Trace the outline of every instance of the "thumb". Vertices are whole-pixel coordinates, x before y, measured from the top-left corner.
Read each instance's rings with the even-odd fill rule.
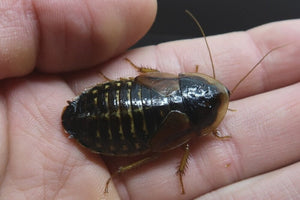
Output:
[[[154,19],[156,10],[156,1],[125,0],[119,1],[101,1],[97,0],[65,1],[32,1],[21,0],[17,1],[1,1],[0,6],[1,11],[0,20],[0,79],[4,78],[25,75],[31,72],[37,66],[38,70],[45,72],[59,72],[79,69],[95,65],[109,59],[127,49],[143,36],[149,28]]]

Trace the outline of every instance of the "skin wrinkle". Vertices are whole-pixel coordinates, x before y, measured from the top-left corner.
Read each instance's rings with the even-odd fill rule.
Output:
[[[54,192],[52,199],[57,199],[57,198],[69,179],[70,176],[74,167],[71,167],[71,169],[66,171],[68,171],[67,175],[66,175],[63,173],[65,170],[66,163],[68,159],[68,158],[67,156],[65,160],[62,164],[62,165],[59,175],[61,181],[60,182],[59,187],[57,187],[56,191],[52,191]],[[46,185],[47,187],[47,184],[44,184],[45,187],[42,189],[47,190]],[[49,180],[45,178],[45,174],[43,177],[44,180]],[[43,193],[45,193],[44,197],[46,197],[46,192]],[[45,183],[48,181],[44,181]]]
[[[200,39],[196,41],[199,43],[199,46],[202,45],[204,50],[205,48],[206,50],[205,55],[201,55],[203,58],[203,62],[204,62],[202,67],[206,69],[207,69],[211,70],[206,74],[208,75],[212,77],[213,77],[213,71],[212,64],[210,59],[209,52],[206,46],[205,41],[203,35],[202,38],[198,38]],[[210,46],[210,50],[211,52],[214,65],[214,68],[216,68],[216,62],[215,64],[216,57],[213,52],[213,50]],[[210,44],[209,39],[208,37],[207,39],[208,45]],[[199,69],[198,73],[202,73],[200,69]],[[217,78],[217,73],[216,75],[216,80]],[[185,71],[187,71],[186,69]]]
[[[64,66],[70,63],[70,56],[72,56],[72,46],[69,44],[73,44],[74,32],[72,32],[75,26],[77,25],[73,23],[72,20],[73,15],[70,13],[63,14],[57,13],[56,16],[58,24],[53,24],[54,22],[50,20],[50,24],[44,24],[44,27],[40,25],[39,29],[39,33],[40,49],[38,59],[38,69],[40,70],[47,71],[51,70],[52,66],[51,67],[51,62],[58,63],[62,66]],[[60,11],[55,11],[48,6],[50,5],[42,6],[39,1],[39,4],[35,3],[35,9],[39,20],[39,24],[44,23],[47,18],[47,14],[54,14]],[[52,53],[51,52],[55,50],[52,44],[49,43],[49,39],[54,39],[54,34],[59,35],[58,39],[59,43],[59,49]],[[86,18],[79,11],[80,17],[80,22]],[[48,61],[49,61],[44,70],[40,65]],[[47,29],[46,25],[49,25],[54,28],[52,31]],[[75,5],[74,9],[77,11],[77,7]],[[68,9],[72,9],[74,7],[68,7]],[[57,3],[53,5],[57,5],[60,3],[56,2]],[[51,61],[52,58],[56,59],[53,61]],[[48,47],[52,48],[47,50]],[[47,37],[41,37],[45,35]],[[36,8],[38,5],[38,9]]]
[[[220,50],[215,48],[211,47],[212,55],[213,58],[215,71],[216,75],[216,79],[219,80],[225,79],[226,76],[230,76],[232,74],[227,73],[226,70],[227,67],[234,66],[238,67],[241,64],[232,60],[236,60],[236,58],[232,57],[229,53],[231,49],[228,49],[228,47],[225,49]],[[205,60],[205,67],[210,69],[204,74],[207,74],[211,76],[213,76],[212,64],[211,63],[208,52],[205,54],[207,54],[204,60]],[[241,38],[243,33],[239,32],[235,32],[230,34],[221,34],[224,36],[228,36],[232,41],[232,35],[236,35],[240,38]],[[210,38],[219,38],[219,36],[213,36],[207,39],[209,43]],[[237,46],[232,46],[235,48],[232,48],[233,51],[237,50]],[[229,85],[222,81],[223,85],[229,86]],[[213,47],[214,46],[215,46],[213,42]],[[203,48],[207,49],[206,47]]]
[[[207,161],[203,155],[203,151],[200,151],[199,155],[197,157],[197,161],[195,161],[196,172],[197,171],[198,173],[196,174],[200,174],[200,178],[205,181],[201,181],[207,183],[208,183],[206,187],[207,187],[208,190],[213,190],[213,184],[211,180],[207,175],[202,173],[204,168],[209,169],[209,163],[205,162]],[[202,192],[202,190],[200,189],[198,190]],[[198,139],[199,140],[200,136]]]
[[[92,47],[92,49],[97,49],[98,44],[97,42],[96,31],[92,25],[92,24],[96,24],[96,23],[93,17],[91,9],[88,3],[86,2],[88,1],[83,0],[83,2],[87,11],[89,19],[91,20],[89,27],[88,25],[89,33],[90,43]],[[85,18],[84,19],[86,25],[89,24]],[[96,65],[102,64],[101,63],[101,62],[97,64]]]
[[[38,175],[40,174],[35,174],[34,178],[33,176],[33,172],[32,174],[24,176],[25,175],[19,176],[21,175],[14,174],[12,177],[12,174],[9,178],[8,176],[9,180],[17,180],[12,185],[20,191],[26,191],[35,188],[41,187],[41,183],[35,181],[38,181],[40,176]],[[20,184],[20,182],[27,183],[29,182],[30,183],[30,187],[28,184]],[[16,166],[13,170],[13,171],[17,169],[17,167]],[[34,182],[31,180],[35,180]],[[16,183],[17,181],[18,183],[18,184]],[[36,168],[35,169],[36,171]]]
[[[280,183],[278,184],[275,182],[273,182],[271,183],[273,190],[269,190],[265,191],[264,184],[267,181],[265,180],[260,180],[262,181],[257,184],[262,186],[260,187],[255,187],[251,190],[255,197],[259,197],[256,195],[263,194],[264,194],[265,199],[269,199],[271,200],[275,198],[273,191],[280,190],[278,189],[283,189],[282,186],[284,186],[284,183]],[[274,177],[278,177],[277,178],[281,176],[279,173],[278,175],[275,171],[275,175],[274,173],[273,175],[271,171],[269,174],[268,173],[266,178],[268,178],[270,180],[274,179]],[[279,194],[279,198],[281,195],[282,194]],[[276,195],[278,198],[277,194]],[[260,192],[257,192],[258,191]]]
[[[67,16],[63,15],[62,16],[61,22],[63,23],[62,28],[60,31],[60,35],[62,36],[61,42],[62,41],[64,42],[60,43],[64,45],[61,45],[60,50],[63,56],[59,56],[60,64],[62,66],[67,66],[68,62],[66,58],[65,60],[64,57],[68,58],[68,47],[71,42],[72,33],[70,33],[70,27],[67,26],[71,26],[66,22],[66,17]]]
[[[81,163],[76,162],[76,160],[72,159],[69,158],[72,156],[68,156],[71,154],[69,154],[66,158],[62,164],[60,168],[61,168],[59,175],[58,175],[60,178],[60,180],[62,176],[63,177],[62,182],[60,185],[61,186],[57,188],[57,192],[55,194],[53,199],[55,199],[60,195],[61,189],[63,189],[66,184],[67,186],[67,182],[72,178],[71,175],[73,172],[73,171],[77,169],[79,171],[80,171],[80,167],[86,167],[86,163],[79,164]],[[74,169],[74,166],[76,166],[76,169]],[[75,174],[77,173],[75,172],[74,172]],[[70,162],[72,163],[69,163]],[[68,163],[70,164],[67,164]]]
[[[126,30],[126,28],[124,28],[123,20],[122,18],[121,20],[119,15],[113,11],[111,11],[106,17],[110,19],[108,24],[108,21],[103,21],[100,27],[95,26],[94,28],[93,26],[94,33],[95,37],[94,41],[98,41],[101,40],[102,46],[105,46],[105,51],[101,51],[101,57],[105,57],[107,59],[102,59],[101,63],[108,60],[109,59],[113,56],[116,56],[116,53],[120,51],[120,46],[123,42],[122,41],[124,40],[124,36],[122,36],[126,33],[122,33],[120,32]],[[96,37],[99,32],[102,32],[103,36],[100,38],[101,37]],[[95,22],[96,26],[100,24]],[[111,25],[113,24],[114,26]]]
[[[281,182],[283,189],[287,195],[288,197],[288,199],[293,199],[293,195],[292,197],[291,193],[297,193],[296,187],[295,186],[292,182],[289,176],[285,176],[284,178],[285,182]]]
[[[245,69],[243,73],[241,73],[240,78],[239,80],[236,80],[233,85],[232,88],[237,84],[240,79],[243,78],[250,69],[264,56],[267,52],[262,52],[257,43],[249,31],[245,32],[239,32],[243,34],[243,39],[248,41],[250,42],[247,42],[252,44],[251,46],[254,50],[250,52],[255,52],[253,55],[253,62],[251,66],[245,66],[249,69]],[[259,91],[265,91],[265,81],[267,76],[269,76],[265,73],[266,71],[266,62],[269,57],[266,57],[259,65],[241,84],[237,89],[237,90],[242,89],[244,89],[252,86],[247,85],[247,80],[251,78],[251,76],[254,77],[258,77],[259,81],[256,82],[263,83],[258,87],[260,87]],[[247,97],[243,95],[244,96],[235,97],[235,95],[233,95],[233,100],[241,99],[245,97]],[[258,94],[262,92],[257,92],[254,94]],[[262,71],[262,74],[257,72]],[[251,93],[250,92],[247,96],[251,95]],[[268,50],[270,50],[269,47]],[[245,85],[244,86],[244,87],[241,86]],[[258,76],[259,73],[259,78]]]
[[[159,53],[161,50],[161,44],[157,44],[159,45],[155,45],[148,47],[145,48],[149,48],[153,49],[154,55],[154,59],[153,59],[155,62],[154,66],[149,66],[153,69],[157,69],[155,70],[161,71],[162,67],[160,66],[162,66],[160,62],[159,61],[163,60],[159,58],[161,57],[160,56],[163,54]]]
[[[43,169],[42,176],[42,187],[43,199],[46,199],[46,184],[47,182],[45,178],[45,172]]]
[[[231,177],[231,183],[234,182],[238,181],[236,180],[241,180],[242,176],[241,174],[243,174],[243,169],[242,164],[240,159],[241,157],[241,153],[240,148],[237,142],[234,138],[231,138],[231,140],[228,144],[228,145],[230,149],[231,154],[228,155],[231,155],[229,160],[233,163],[228,163],[230,164],[229,168],[230,168],[232,173],[230,179]]]
[[[260,64],[257,68],[263,72],[261,73],[256,73],[259,74],[259,75],[260,89],[261,87],[260,91],[266,92],[270,90],[270,86],[269,88],[268,85],[271,85],[272,80],[270,78],[270,72],[268,67],[267,64],[272,64],[273,58],[272,60],[273,56],[272,54],[276,52],[273,52],[265,58]],[[248,37],[253,45],[256,49],[255,53],[256,52],[258,53],[259,59],[263,57],[267,52],[268,51],[281,45],[285,45],[283,44],[282,44],[275,46],[271,46],[267,44],[266,45],[267,41],[257,41],[254,35],[253,29],[250,29],[250,30],[246,32]],[[283,47],[274,51],[279,51],[285,48],[289,48],[287,46],[283,46]],[[260,44],[258,47],[257,43],[260,42]],[[255,93],[258,94],[262,92],[260,92]],[[266,50],[261,50],[264,49]],[[256,68],[255,71],[257,70]]]
[[[231,145],[228,143],[232,143],[232,138],[231,141],[216,141],[216,145],[213,146],[213,150],[215,153],[216,157],[218,160],[216,162],[215,158],[211,164],[211,165],[215,165],[214,160],[217,164],[216,166],[220,167],[221,174],[217,174],[221,176],[225,183],[229,183],[233,182],[237,180],[236,177],[233,176],[234,174],[228,172],[228,168],[225,167],[226,162],[223,161],[228,159],[228,155],[232,155],[231,152],[232,152]],[[217,177],[213,174],[213,178],[207,177],[208,180],[210,178],[211,182],[212,188],[210,191],[220,187],[223,186],[219,184],[217,180],[220,177]],[[235,163],[231,163],[231,167]],[[229,159],[229,160],[233,160],[234,162],[234,159]],[[229,173],[229,176],[226,174]],[[231,168],[229,168],[229,169],[233,169]],[[215,184],[218,183],[217,185]]]
[[[31,34],[35,35],[32,38],[34,45],[33,44],[34,50],[33,54],[34,56],[34,60],[32,64],[32,69],[33,71],[36,64],[36,61],[38,56],[39,48],[40,50],[39,41],[40,34],[39,29],[39,20],[37,14],[36,16],[36,11],[33,3],[29,4],[30,3],[24,3],[27,1],[22,1],[25,8],[26,6],[27,10],[25,10],[25,14],[24,15],[26,20],[30,26],[30,30],[27,30],[28,37],[30,38],[30,34]]]
[[[123,176],[121,175],[120,174],[117,178],[118,184],[117,184],[119,188],[123,188],[121,189],[123,190],[117,189],[118,193],[119,193],[123,194],[119,196],[122,196],[122,199],[129,200],[133,199],[129,189],[130,187],[128,181],[125,181]],[[116,185],[114,187],[118,188],[116,186]],[[113,181],[112,182],[114,185]]]
[[[288,180],[292,186],[293,188],[294,194],[295,192],[295,197],[300,197],[300,188],[297,186],[299,185],[294,179],[293,181],[293,177],[290,177],[289,175]]]
[[[164,59],[160,59],[161,53],[158,52],[163,52],[161,49],[161,45],[159,44],[157,45],[153,45],[145,47],[140,47],[136,49],[129,50],[125,55],[121,55],[121,58],[125,58],[126,57],[130,59],[133,63],[140,67],[155,69],[161,72],[163,72],[162,68],[163,64],[160,61]],[[132,59],[132,57],[136,57],[138,58],[135,53],[138,51],[136,50],[141,50],[142,53],[140,57],[143,58],[143,55],[151,55],[149,56],[154,58],[150,60],[153,61],[155,61],[155,63],[151,63],[150,65],[142,63],[141,64],[141,59],[135,60],[137,59]],[[140,72],[139,72],[135,69],[128,63],[122,59],[122,62],[125,62],[125,66],[126,66],[132,70],[131,73],[132,74],[128,77],[135,77],[141,74]],[[140,55],[140,53],[136,53],[139,55]]]
[[[242,164],[240,159],[242,156],[241,148],[239,146],[237,140],[236,141],[233,135],[229,140],[230,143],[229,143],[231,150],[233,153],[230,160],[234,163],[231,163],[229,167],[234,168],[233,170],[230,170],[235,173],[234,180],[234,182],[238,180],[241,180],[242,176],[241,174],[245,174],[245,171]],[[232,134],[228,131],[230,130],[229,125],[228,123],[222,123],[220,132],[221,131],[222,132],[226,135],[230,135]],[[231,120],[229,119],[226,120],[226,122],[229,122]]]
[[[169,72],[177,75],[178,73],[186,71],[181,58],[183,57],[181,55],[177,53],[176,48],[176,46],[172,47],[174,48],[169,48],[168,51],[169,54],[170,52],[171,57],[175,58],[175,62],[174,61],[172,63],[172,69],[173,71],[171,72]],[[162,53],[165,52],[164,50],[167,45],[163,44],[159,44],[155,46],[159,47],[155,50],[158,50],[156,54],[157,55],[154,59],[165,60],[160,56],[165,54]],[[161,54],[159,51],[160,50],[162,50],[162,52]],[[176,63],[177,64],[173,64],[175,63]]]
[[[230,183],[232,183],[242,179],[242,175],[244,170],[240,159],[241,157],[241,151],[237,141],[236,140],[233,135],[233,137],[226,140],[224,144],[227,147],[225,148],[228,153],[225,153],[229,158],[225,160],[230,160],[230,166],[228,167],[230,170],[230,177],[226,176],[228,175],[223,176],[228,178],[227,179],[229,178]],[[226,135],[230,135],[227,130],[226,123],[223,123],[223,124],[220,131]],[[224,163],[224,167],[226,164],[228,163]]]
[[[50,27],[54,29],[52,31],[47,29],[47,24],[44,24],[44,26],[42,26],[43,31],[42,34],[45,35],[44,44],[41,49],[41,54],[39,55],[43,56],[39,58],[40,62],[38,63],[38,67],[43,64],[49,67],[49,64],[44,64],[48,62],[50,62],[49,63],[62,66],[67,66],[67,59],[63,58],[68,58],[67,54],[68,50],[67,50],[69,35],[70,35],[68,29],[66,21],[66,15],[61,13],[56,13],[60,11],[58,10],[54,11],[57,16],[56,17],[58,22],[58,26],[56,25],[50,24]],[[59,42],[58,48],[59,47],[56,52],[53,52],[54,50],[50,43],[49,43],[51,39],[56,39],[54,35],[56,34],[60,36],[56,37],[58,38],[57,42]],[[47,14],[52,13],[52,9],[49,9],[50,5],[43,9],[45,9],[47,13]],[[45,18],[45,14],[41,13],[38,13]],[[52,63],[51,59],[52,60],[56,60],[56,62]],[[44,49],[49,48],[48,51]],[[57,3],[55,2],[56,7]],[[70,7],[67,10],[69,11]]]
[[[259,81],[258,81],[260,84],[260,91],[264,92],[267,91],[267,87],[266,87],[269,75],[267,72],[268,72],[265,60],[269,59],[269,56],[263,60],[255,70],[255,71],[259,68],[260,72],[261,70],[262,72],[256,74],[259,74]],[[256,49],[255,52],[257,52],[256,58],[257,56],[258,60],[262,58],[266,53],[266,51],[264,54],[257,44],[251,34],[252,33],[246,32],[248,37],[249,37],[251,42],[255,48]],[[256,94],[260,94],[262,92],[256,92]]]
[[[52,118],[47,117],[44,113],[45,109],[46,111],[52,108],[47,108],[47,103],[48,99],[55,95],[55,91],[51,91],[53,92],[48,94],[50,95],[48,95],[41,100],[35,99],[37,103],[36,104],[37,111],[40,112],[37,114],[43,118],[39,120],[42,121],[40,122],[42,124],[45,129],[46,130],[51,128],[49,127],[55,127],[58,120],[56,121],[52,120],[55,123],[51,123],[51,119]],[[59,127],[58,131],[62,130]],[[45,98],[45,102],[44,100]]]
[[[87,3],[85,2],[84,4],[86,8],[82,10],[88,10],[87,14],[87,18],[85,14],[81,19],[80,24],[74,23],[74,21],[71,25],[71,23],[66,24],[66,26],[65,30],[67,34],[66,39],[66,49],[73,49],[72,44],[76,43],[76,40],[74,43],[74,37],[71,36],[75,33],[72,33],[75,26],[84,26],[84,31],[82,31],[82,30],[78,32],[78,37],[80,38],[81,37],[87,40],[88,41],[84,43],[86,44],[80,44],[81,48],[90,53],[87,54],[93,54],[94,50],[98,50],[97,49],[99,42],[97,42],[96,31],[93,27],[92,24],[96,24]],[[71,59],[72,57],[71,51],[66,51],[65,53],[66,57]],[[90,60],[93,60],[93,62],[91,62],[91,65],[97,64],[94,61],[95,60],[96,60],[94,55]],[[68,20],[64,20],[64,22],[70,21]],[[76,54],[81,54],[81,51]],[[69,60],[70,59],[65,59],[65,61]],[[83,66],[86,64],[80,64]],[[70,26],[68,28],[67,24],[68,25]],[[89,62],[88,60],[85,62]],[[85,48],[88,47],[90,48]],[[69,63],[64,63],[67,64]]]
[[[45,35],[44,33],[44,29],[42,27],[41,19],[37,8],[36,5],[35,0],[32,0],[32,6],[35,14],[36,24],[37,38],[37,47],[38,45],[36,60],[37,69],[40,63],[40,61],[41,55],[45,54],[43,52],[44,42],[45,40],[43,36]]]
[[[17,184],[16,185],[14,180],[13,182],[13,180],[8,178],[9,179],[4,181],[10,182],[7,184],[10,185],[13,189],[11,189],[11,192],[13,190],[13,192],[10,193],[10,194],[18,192],[19,192],[18,194],[18,195],[22,194],[20,195],[24,198],[22,199],[26,199],[25,194],[24,193],[20,193],[19,191],[21,190],[18,190],[16,186]],[[5,194],[5,192],[3,196],[9,196],[9,194]]]
[[[2,16],[2,18],[7,19],[5,24],[10,24],[8,28],[3,28],[3,32],[9,34],[7,40],[4,40],[4,48],[6,48],[6,55],[2,55],[2,62],[5,66],[5,63],[10,66],[6,71],[6,76],[19,75],[27,74],[29,72],[33,70],[35,58],[35,55],[32,50],[36,49],[35,46],[31,44],[32,37],[30,37],[31,32],[34,32],[31,25],[25,27],[24,23],[30,22],[30,18],[32,15],[30,11],[31,8],[24,3],[19,1],[14,1],[13,3],[9,3],[6,5],[2,5],[5,15],[9,16]],[[22,39],[22,43],[18,45],[13,48],[7,48],[6,46],[10,44],[18,43]],[[17,15],[21,15],[21,18],[15,19]],[[24,53],[26,48],[28,48],[27,53]],[[26,38],[27,34],[29,37],[28,39]],[[10,17],[13,15],[15,17]],[[3,48],[2,51],[3,54]]]
[[[7,119],[5,124],[7,124],[6,126],[6,130],[5,135],[6,133],[6,137],[7,143],[6,141],[7,146],[6,159],[5,165],[3,170],[5,171],[3,172],[7,171],[8,166],[10,159],[11,148],[10,141],[10,134],[8,134],[10,131],[10,125],[8,119],[8,114],[9,106],[8,101],[9,103],[6,93],[7,95],[7,91],[4,86],[1,86],[2,92],[3,90],[4,95],[1,95],[1,98],[2,96],[5,103],[5,109],[6,107],[5,113],[6,119]],[[2,190],[1,188],[3,188],[2,185],[2,184],[6,182],[7,176],[7,174],[3,175],[5,176],[1,176],[0,184],[0,191]],[[2,172],[1,174],[3,174]]]
[[[164,63],[158,61],[162,61],[165,59],[161,56],[164,56],[166,51],[165,50],[165,45],[166,47],[168,43],[164,43],[150,46],[154,48],[154,59],[156,62],[156,66],[153,66],[153,67],[161,72],[166,72],[162,70],[164,66]],[[167,72],[169,73],[177,74],[175,73],[183,68],[183,66],[179,64],[181,63],[179,58],[177,54],[175,49],[173,48],[169,48],[168,51],[168,53],[176,56],[169,56],[176,59],[176,65],[172,65],[171,70],[172,68],[172,72]],[[167,66],[170,65],[169,62]],[[173,61],[172,64],[174,63]],[[177,70],[174,70],[175,69]]]
[[[72,36],[72,32],[71,35],[68,30],[69,30],[67,25],[65,15],[63,15],[63,19],[61,20],[63,24],[62,26],[62,30],[60,30],[60,36],[61,34],[63,39],[61,39],[63,42],[60,48],[61,53],[62,51],[63,56],[68,57],[67,52],[68,54],[68,47],[67,49],[68,43],[71,43],[67,40],[70,38],[69,35]],[[61,57],[57,59],[62,59],[60,62],[61,64],[59,65],[66,66],[68,64],[67,61],[67,59],[64,59],[62,58],[64,57]]]
[[[35,41],[36,45],[36,59],[35,64],[39,63],[38,62],[38,58],[40,57],[40,53],[42,48],[40,48],[44,45],[42,43],[43,39],[42,36],[43,36],[41,28],[41,24],[39,16],[37,13],[37,11],[35,3],[34,3],[35,1],[33,0],[32,3],[33,14],[34,18],[33,17],[35,24],[35,31],[37,32],[36,37],[36,43]]]
[[[207,200],[210,199],[229,199],[231,196],[231,199],[245,199],[247,196],[247,199],[256,199],[253,197],[260,197],[257,199],[266,199],[260,195],[266,195],[266,191],[268,193],[269,199],[274,199],[274,194],[278,197],[276,191],[281,191],[287,188],[286,192],[282,193],[278,193],[279,197],[278,199],[297,199],[297,187],[292,187],[297,185],[297,183],[293,184],[293,180],[297,180],[298,179],[287,169],[292,168],[290,167],[297,169],[298,162],[292,166],[287,166],[274,171],[269,172],[265,174],[260,175],[260,174],[250,178],[242,180],[238,183],[231,184],[207,194],[202,197],[199,197],[198,200],[203,199]],[[273,190],[265,190],[265,185],[272,185]],[[295,188],[295,190],[292,189]]]
[[[249,69],[245,70],[245,72],[243,72],[239,80],[238,79],[234,84],[232,88],[237,84],[240,79],[244,77],[249,71],[265,54],[266,53],[262,53],[261,49],[258,46],[256,42],[248,30],[247,32],[242,32],[244,40],[251,41],[247,43],[252,43],[251,48],[254,49],[250,52],[255,52],[255,55],[253,60],[255,60],[252,66],[249,66]],[[247,86],[248,85],[244,85],[244,87],[242,87],[243,83],[247,82],[247,78],[248,80],[250,76],[253,76],[254,72],[257,78],[257,74],[259,74],[259,79],[261,79],[257,82],[263,83],[264,78],[263,75],[265,73],[258,73],[258,71],[261,70],[264,72],[263,69],[264,71],[265,65],[264,67],[265,62],[265,58],[256,69],[238,86],[237,90],[241,89],[242,88],[246,88]],[[235,97],[235,95],[232,95],[233,98],[229,98],[232,100],[236,100],[245,98],[245,96],[244,95],[240,97]],[[264,85],[261,90],[260,88],[259,91],[264,91],[264,87],[265,89]],[[247,95],[248,96],[252,95],[251,94],[251,93]],[[261,92],[257,92],[256,94],[260,93]]]
[[[42,100],[37,100],[39,99],[35,98],[34,91],[31,90],[29,86],[28,91],[32,94],[31,97],[33,97],[33,102],[35,102],[35,106],[33,107],[37,108],[33,111],[35,112],[31,112],[29,111],[33,109],[27,108],[29,115],[31,115],[34,120],[35,118],[37,123],[38,121],[38,124],[41,124],[43,129],[48,129],[45,127],[52,127],[51,123],[47,120],[47,115],[46,117],[43,111],[42,111],[40,107],[44,105],[46,103]],[[27,107],[27,105],[23,103],[23,106],[26,107]],[[46,98],[43,99],[47,99],[47,96]],[[41,130],[40,132],[42,132]],[[40,118],[41,117],[43,118]]]
[[[184,64],[186,62],[182,61],[185,59],[181,56],[180,57],[180,53],[176,51],[177,50],[173,48],[172,50],[173,50],[172,52],[174,55],[176,59],[176,64],[177,62],[176,66],[177,66],[175,71],[179,72],[176,74],[182,73],[186,73],[188,72]]]
[[[15,102],[13,101],[9,101],[9,99],[13,98],[11,92],[6,88],[6,84],[4,87],[5,95],[7,98],[7,102]],[[12,110],[13,105],[11,104],[13,103],[8,103],[7,106],[7,111]],[[13,133],[11,126],[8,120],[8,133]],[[8,137],[8,141],[12,141],[12,137],[16,135],[14,134],[9,134]],[[8,152],[12,152],[12,148],[14,148],[9,145],[8,146]],[[7,116],[9,117],[7,118],[11,118],[9,116],[13,113],[9,112],[8,112]],[[24,105],[24,108],[28,110],[31,110],[29,109],[28,109],[26,105]],[[10,159],[8,159],[8,163],[7,165],[9,165],[10,161]],[[18,184],[13,183],[12,185],[16,186]],[[8,155],[8,158],[12,157],[9,155]],[[17,128],[17,126],[13,127],[16,128]],[[2,181],[5,182],[5,181],[6,180]]]
[[[35,115],[33,111],[31,111],[30,106],[25,103],[24,103],[21,101],[20,101],[17,103],[24,105],[22,106],[24,109],[23,111],[25,112],[26,110],[29,115],[30,116],[31,116],[30,120],[30,124],[33,124],[32,120],[33,121],[37,122],[38,125],[39,123],[39,121],[38,121],[36,116]],[[42,127],[35,127],[39,129]],[[28,135],[32,136],[34,138],[32,135],[32,134],[32,133]],[[15,128],[19,127],[17,126],[13,127]],[[29,124],[29,121],[27,120],[28,123],[26,124]],[[10,131],[11,133],[13,132],[11,131]],[[12,110],[14,110],[13,108]],[[21,127],[20,129],[22,129]],[[29,131],[28,133],[30,133]]]
[[[59,187],[55,186],[55,190],[52,189],[53,193],[54,192],[52,200],[53,198],[54,200],[56,196],[58,196],[60,191],[64,186],[68,180],[71,174],[74,167],[74,164],[68,165],[66,164],[68,161],[70,157],[68,153],[68,156],[65,157],[64,162],[60,166],[59,168],[61,169],[58,176],[61,178],[59,179],[63,181],[59,183]],[[44,159],[44,162],[42,162],[44,166],[42,167],[43,169],[43,177],[42,182],[46,183],[46,182],[50,180],[46,178],[46,174],[50,172],[51,171],[55,171],[55,169],[51,170],[49,167],[48,161],[50,160],[54,163],[62,163],[56,161],[53,156],[48,156],[50,155],[45,153],[48,153],[41,150],[38,152],[40,152],[48,159]],[[50,185],[44,184],[43,190],[45,191],[49,191],[49,188],[46,187],[48,187],[52,188],[51,183]],[[34,140],[35,140],[39,139],[32,136],[31,138]],[[37,142],[35,143],[42,144],[44,143],[44,141],[40,142]],[[70,166],[69,169],[65,170],[66,166]],[[47,197],[46,192],[44,192],[45,197]],[[27,135],[30,135],[29,131]],[[68,173],[63,173],[63,172],[67,172]]]
[[[5,162],[4,168],[0,171],[0,188],[2,188],[1,186],[5,177],[6,176],[2,176],[7,169],[8,164],[9,160],[9,156],[8,156],[10,152],[9,151],[10,146],[8,141],[9,141],[8,131],[9,129],[9,123],[7,115],[8,111],[8,109],[3,109],[1,120],[3,116],[4,117],[6,123],[2,123],[6,125],[2,134],[5,134],[5,140],[2,140],[3,143],[1,144],[2,148],[7,149],[7,152],[5,149],[3,153],[6,155],[0,157],[2,158],[1,162]],[[0,97],[1,103],[3,108],[7,108],[7,100],[5,97],[5,95],[1,94]],[[3,91],[3,87],[1,87],[2,92]],[[1,137],[2,139],[4,138],[2,137]],[[2,111],[2,108],[1,109]]]
[[[215,189],[217,187],[213,186],[216,184],[214,184],[214,180],[210,177],[208,173],[204,174],[200,172],[199,173],[203,178],[204,176],[204,180],[206,180],[202,182],[207,183],[208,183],[206,187],[207,187],[206,190],[207,191],[211,191]],[[207,166],[212,164],[209,162],[207,163],[209,164],[205,166]],[[200,195],[203,194],[203,191],[201,191]],[[203,171],[204,167],[203,169],[202,167],[202,172],[206,170],[204,170]],[[210,161],[209,160],[208,158],[207,161]],[[210,166],[208,168],[209,170]]]

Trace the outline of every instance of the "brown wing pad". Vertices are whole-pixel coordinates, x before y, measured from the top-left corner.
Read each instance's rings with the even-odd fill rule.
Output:
[[[178,76],[171,74],[167,73],[155,72],[149,72],[136,77],[135,80],[136,82],[156,91],[160,94],[166,96],[167,96],[173,92],[179,90],[179,85]]]
[[[170,150],[178,147],[184,144],[190,140],[192,136],[193,133],[190,126],[189,119],[187,115],[179,111],[171,111],[167,116],[154,136],[151,141],[151,147],[153,152],[161,152]]]

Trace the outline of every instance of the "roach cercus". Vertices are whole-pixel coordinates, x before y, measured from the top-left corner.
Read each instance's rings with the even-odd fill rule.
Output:
[[[111,156],[132,156],[143,155],[147,153],[153,154],[129,165],[120,167],[107,181],[104,192],[108,192],[109,183],[114,176],[118,175],[152,160],[158,156],[158,153],[169,151],[178,147],[184,146],[185,150],[178,169],[177,170],[181,187],[181,194],[185,193],[182,177],[187,164],[189,153],[189,141],[196,136],[203,136],[211,133],[218,138],[227,138],[228,136],[223,137],[218,134],[217,128],[227,112],[230,96],[240,84],[262,61],[266,56],[278,47],[271,50],[242,78],[230,92],[222,83],[215,79],[214,66],[210,50],[204,33],[198,22],[191,13],[187,12],[197,24],[203,36],[208,49],[213,70],[213,77],[199,73],[196,66],[196,72],[176,75],[159,72],[157,70],[139,67],[128,59],[129,64],[138,70],[142,74],[132,79],[110,80],[105,83],[99,84],[83,92],[72,101],[68,101],[68,105],[64,109],[62,115],[62,124],[66,132],[81,144],[96,153]]]

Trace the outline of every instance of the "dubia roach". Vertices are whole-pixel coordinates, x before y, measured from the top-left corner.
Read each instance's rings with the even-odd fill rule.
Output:
[[[157,157],[157,153],[168,151],[181,146],[185,146],[185,152],[182,157],[177,173],[178,173],[181,186],[181,193],[185,193],[182,177],[186,166],[189,154],[189,142],[193,136],[202,136],[211,133],[217,137],[222,137],[217,134],[217,127],[223,119],[227,111],[230,97],[230,92],[222,83],[215,79],[214,68],[210,52],[205,35],[201,27],[195,18],[187,11],[197,24],[203,34],[211,59],[213,71],[213,77],[198,72],[175,75],[167,73],[162,73],[154,70],[138,67],[128,59],[125,59],[134,67],[143,73],[133,79],[123,79],[116,81],[109,81],[105,83],[97,85],[79,95],[72,101],[68,101],[68,105],[64,109],[62,115],[62,124],[66,132],[74,138],[82,145],[94,152],[110,156],[133,156],[145,154],[150,152],[154,154],[127,166],[120,167],[118,171],[113,174],[112,177],[123,172],[141,165]],[[269,53],[277,48],[270,51],[242,78],[231,92],[248,76]],[[106,184],[105,192],[107,192],[111,177]]]

